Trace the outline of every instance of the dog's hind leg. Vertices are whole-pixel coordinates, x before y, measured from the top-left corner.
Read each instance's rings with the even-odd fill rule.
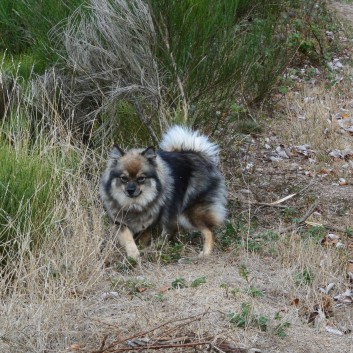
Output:
[[[117,236],[119,242],[125,249],[128,257],[130,257],[136,260],[139,258],[139,251],[133,237],[133,234],[128,227],[124,227],[118,231]]]
[[[204,228],[200,229],[203,236],[203,241],[204,239],[203,246],[203,250],[199,255],[199,257],[202,257],[210,255],[212,253],[214,245],[214,236],[212,232],[209,228]]]

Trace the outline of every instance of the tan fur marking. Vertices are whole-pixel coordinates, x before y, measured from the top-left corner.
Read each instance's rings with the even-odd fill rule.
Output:
[[[130,257],[136,260],[139,258],[139,251],[133,237],[133,233],[131,232],[129,228],[125,227],[126,228],[120,229],[118,231],[117,237],[119,242],[125,249],[128,257]]]
[[[203,238],[203,251],[198,255],[201,257],[207,256],[211,254],[213,250],[214,244],[214,236],[211,229],[219,224],[216,218],[206,205],[202,205],[200,206],[195,206],[187,212],[187,216],[190,221],[195,227],[201,231]]]
[[[217,219],[209,209],[207,206],[195,206],[190,210],[188,210],[187,214],[188,218],[193,225],[199,229],[206,226],[206,227],[211,229],[219,225],[219,223]]]
[[[130,177],[136,177],[137,174],[141,171],[143,159],[139,156],[126,156],[126,160],[124,157],[124,164],[125,170],[129,173]]]
[[[205,229],[201,229],[202,234],[204,239],[203,250],[200,254],[199,256],[201,257],[210,255],[212,253],[214,245],[214,237],[212,231],[207,228],[203,228]]]

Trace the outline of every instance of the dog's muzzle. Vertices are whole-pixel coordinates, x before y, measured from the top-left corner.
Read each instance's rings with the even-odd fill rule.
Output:
[[[136,197],[140,194],[140,190],[136,184],[137,183],[128,183],[126,187],[126,192],[127,196],[132,197]]]

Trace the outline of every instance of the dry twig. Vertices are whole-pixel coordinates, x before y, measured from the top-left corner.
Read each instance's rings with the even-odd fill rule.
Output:
[[[305,214],[294,224],[292,224],[292,225],[279,230],[279,234],[280,234],[297,229],[298,228],[306,221],[315,210],[319,203],[319,202],[318,198],[309,208]]]

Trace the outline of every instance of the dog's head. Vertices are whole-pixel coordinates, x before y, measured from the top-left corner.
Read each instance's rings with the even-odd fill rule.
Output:
[[[157,171],[157,155],[153,147],[150,147],[142,150],[138,149],[134,149],[124,152],[119,146],[115,145],[110,154],[110,158],[108,164],[108,168],[109,174],[106,183],[106,190],[119,204],[122,208],[134,208],[139,209],[145,207],[156,199],[160,190],[160,183]]]

